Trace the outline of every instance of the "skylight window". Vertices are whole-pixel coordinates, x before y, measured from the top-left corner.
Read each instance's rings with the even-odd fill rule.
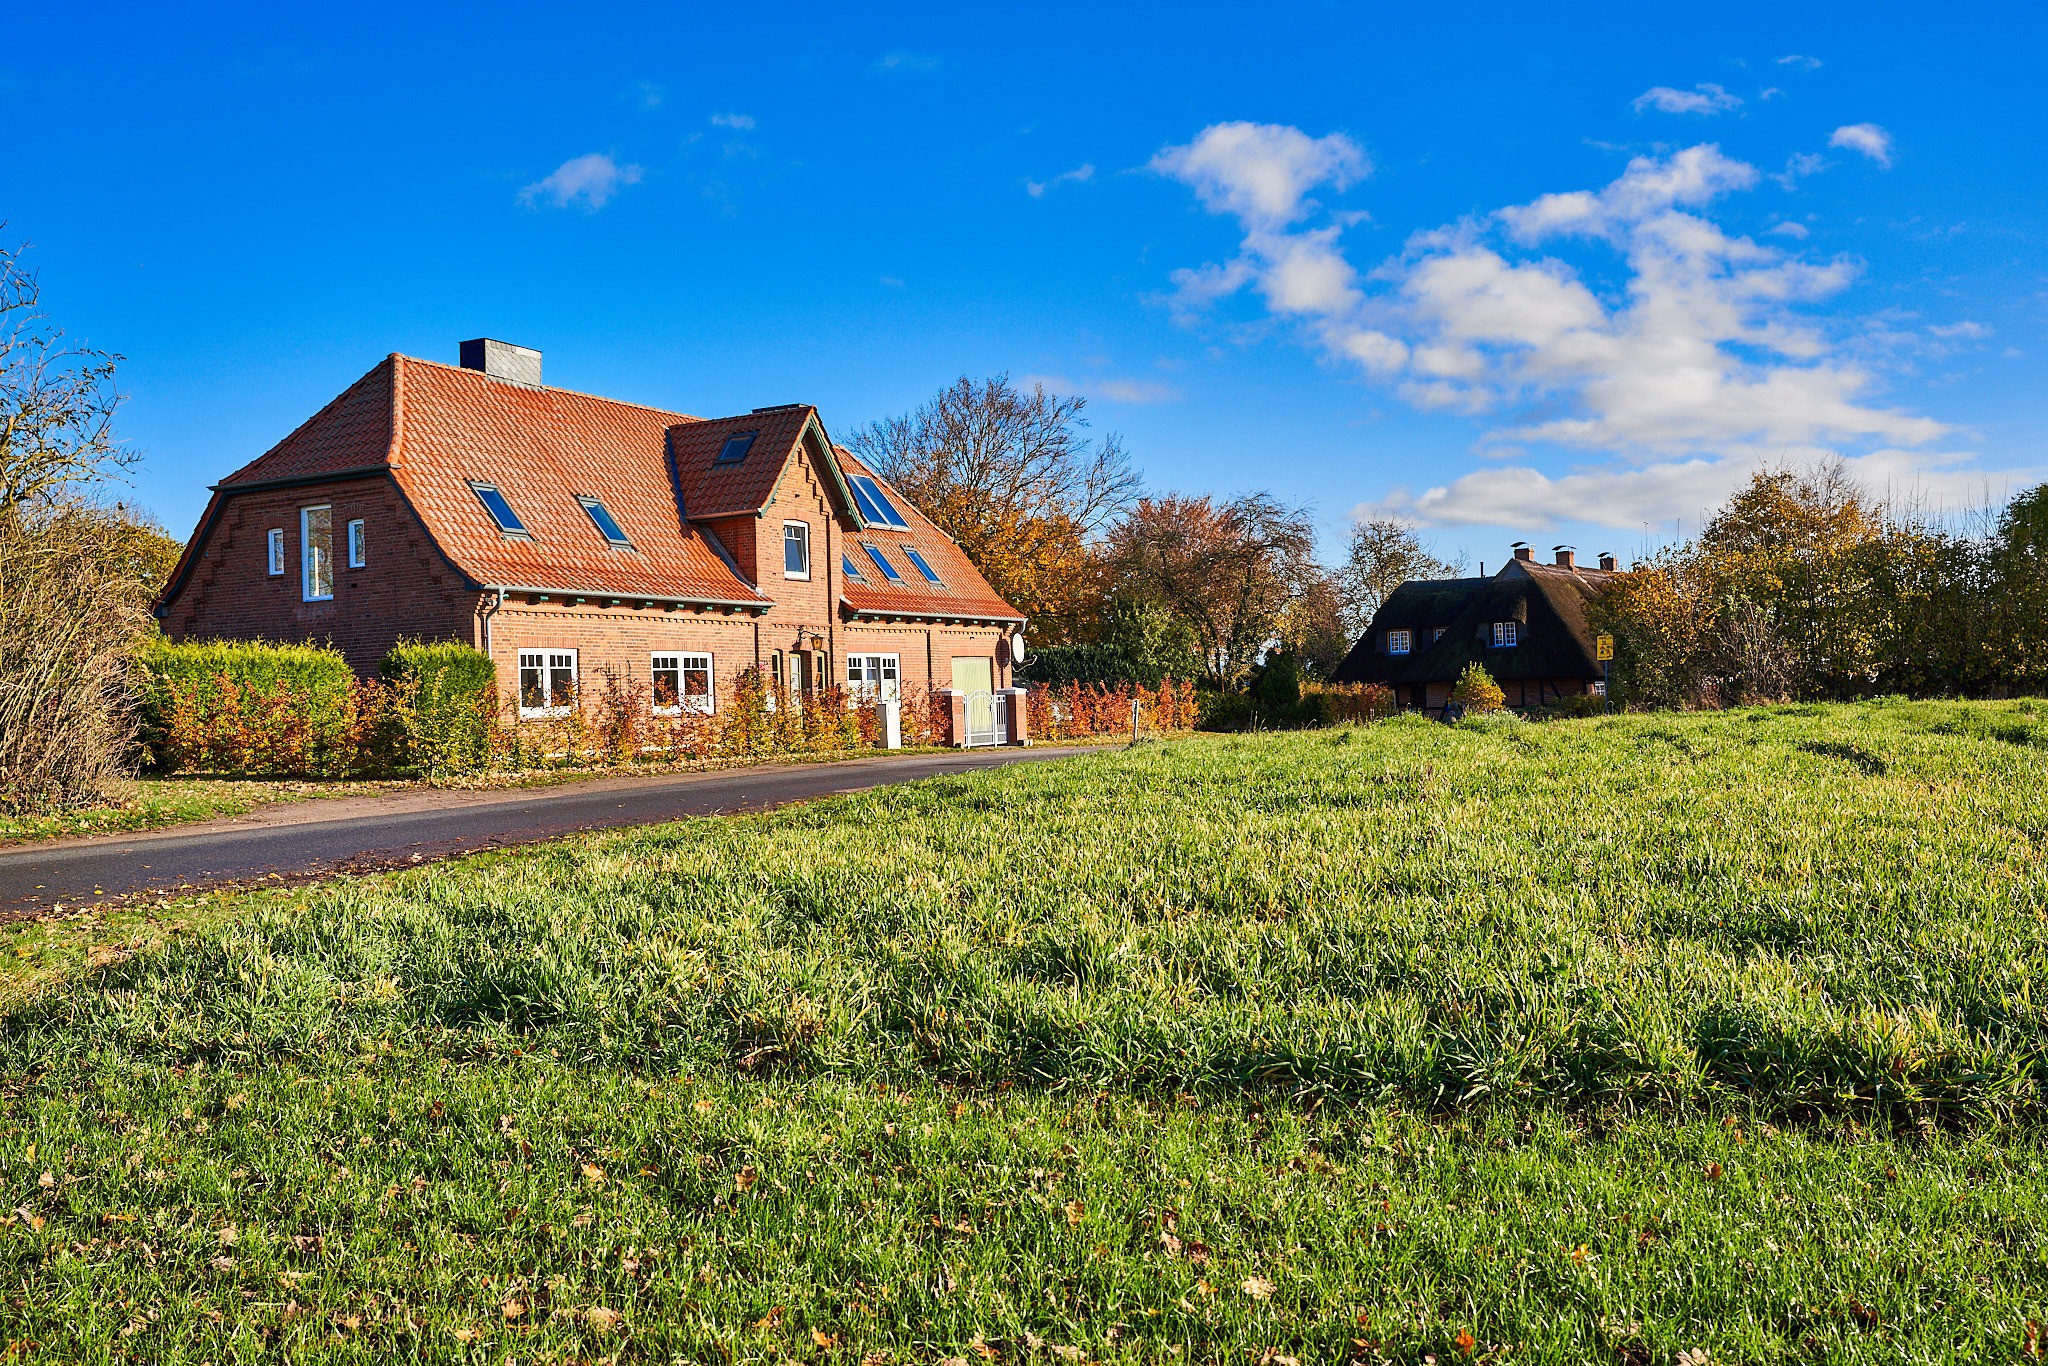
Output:
[[[631,548],[631,542],[610,512],[598,498],[586,496],[578,496],[577,500],[590,517],[593,523],[610,544],[616,547]]]
[[[730,465],[740,463],[746,457],[759,432],[742,432],[728,436],[714,462],[715,465]]]
[[[530,533],[499,489],[491,484],[472,482],[471,487],[504,535],[530,538]]]
[[[872,524],[909,530],[908,524],[874,479],[867,476],[853,476],[848,480],[851,490],[864,518]]]
[[[864,577],[851,557],[843,554],[842,559],[842,571],[845,578],[861,581]]]
[[[929,583],[940,584],[942,580],[919,551],[905,544],[902,548],[904,554]]]
[[[900,584],[902,580],[900,575],[893,565],[878,548],[871,544],[863,542],[862,547],[876,566],[892,584]]]

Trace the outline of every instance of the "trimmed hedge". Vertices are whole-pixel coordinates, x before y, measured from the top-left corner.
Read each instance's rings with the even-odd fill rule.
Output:
[[[185,770],[331,776],[356,767],[362,745],[356,679],[344,659],[334,649],[307,645],[228,641],[172,643],[158,638],[139,655],[136,684],[141,743],[150,767],[165,771]]]
[[[490,764],[493,726],[498,704],[496,667],[488,656],[466,644],[412,640],[399,642],[380,664],[380,677],[390,690],[390,742],[396,764],[415,766],[431,776],[479,771]]]

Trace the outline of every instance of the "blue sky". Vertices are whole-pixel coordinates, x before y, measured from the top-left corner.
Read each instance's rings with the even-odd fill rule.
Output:
[[[794,400],[819,403],[835,433],[913,405],[956,376],[1010,372],[1087,393],[1097,426],[1122,432],[1154,488],[1225,494],[1258,487],[1314,506],[1333,551],[1356,508],[1388,507],[1419,519],[1439,549],[1497,563],[1512,538],[1630,553],[1687,526],[1754,464],[1841,452],[1871,485],[1956,509],[2048,477],[2048,96],[2038,75],[2048,16],[2042,5],[1668,7],[1526,6],[896,7],[880,18],[850,8],[474,6],[46,7],[15,13],[0,102],[15,132],[0,172],[0,218],[35,247],[49,303],[75,336],[126,355],[124,433],[145,453],[134,496],[183,536],[213,481],[266,448],[390,350],[453,361],[460,338],[487,334],[543,349],[549,383],[710,415]]]

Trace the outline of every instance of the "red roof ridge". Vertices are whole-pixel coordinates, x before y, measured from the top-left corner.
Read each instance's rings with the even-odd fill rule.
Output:
[[[557,386],[542,385],[525,387],[537,387],[544,392],[633,408],[686,422],[699,422],[707,419],[676,410]],[[440,369],[488,378],[482,371],[440,361],[393,352],[390,359],[411,364],[431,366]]]

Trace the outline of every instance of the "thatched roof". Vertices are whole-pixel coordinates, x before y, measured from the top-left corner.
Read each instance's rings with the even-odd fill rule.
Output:
[[[1600,677],[1587,611],[1611,577],[1610,571],[1556,566],[1513,558],[1492,577],[1410,581],[1395,589],[1334,675],[1336,681],[1403,685],[1455,681],[1469,663],[1477,661],[1498,681]],[[1386,653],[1386,631],[1399,629],[1413,631],[1412,652],[1404,656]],[[1517,644],[1511,648],[1492,647],[1493,623],[1517,622]]]

